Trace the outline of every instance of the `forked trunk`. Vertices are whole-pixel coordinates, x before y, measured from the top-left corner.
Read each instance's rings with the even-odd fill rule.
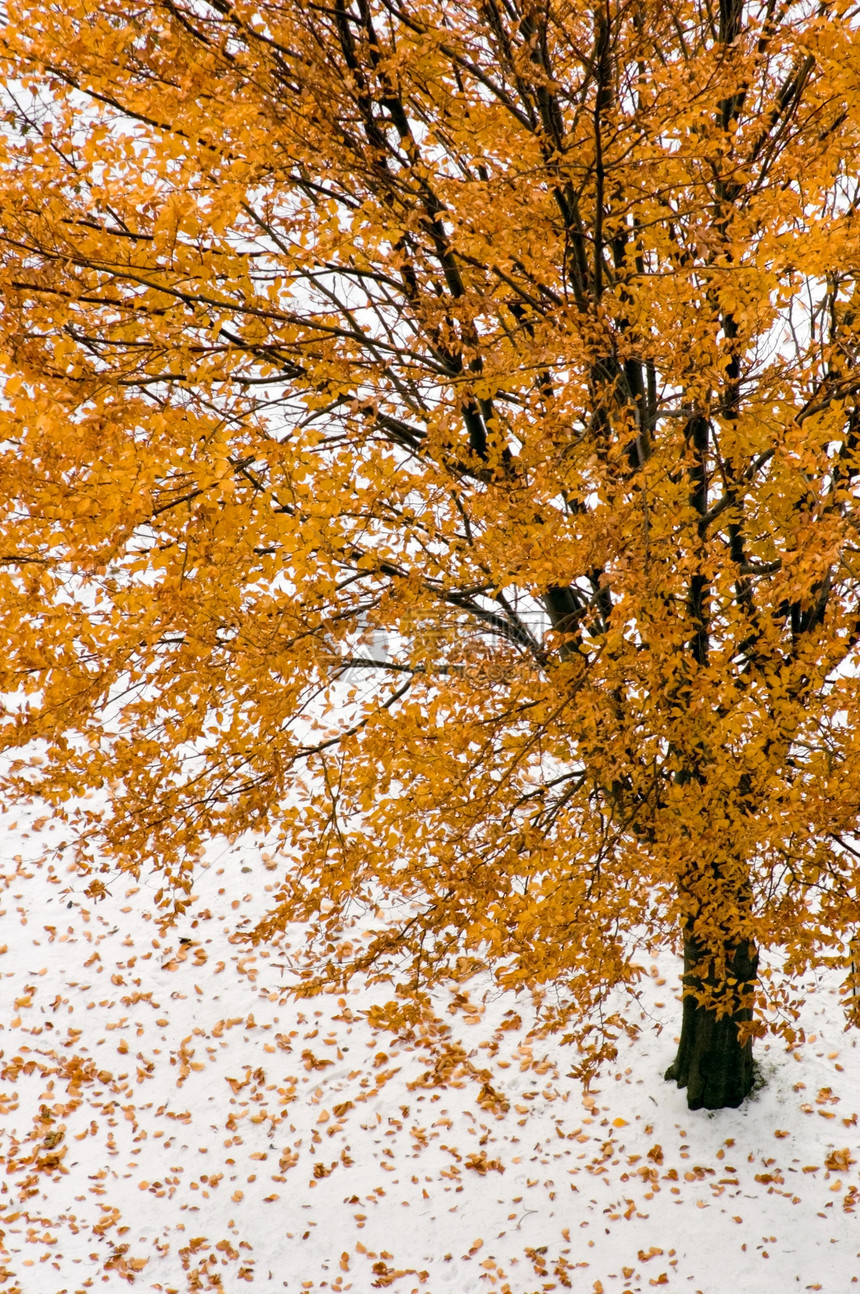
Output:
[[[751,1037],[742,1038],[738,1027],[752,1020],[751,998],[756,978],[758,955],[753,945],[746,940],[726,952],[725,973],[718,976],[712,955],[689,935],[684,942],[684,990],[682,1028],[676,1060],[664,1076],[687,1090],[689,1110],[737,1108],[751,1091],[754,1076]],[[716,1001],[708,1005],[700,1004],[696,995],[704,989],[714,994]]]

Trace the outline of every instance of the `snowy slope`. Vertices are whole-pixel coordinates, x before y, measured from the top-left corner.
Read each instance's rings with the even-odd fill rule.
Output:
[[[153,887],[117,880],[104,900],[93,904],[58,862],[37,864],[51,827],[6,821],[2,838],[0,964],[0,1148],[6,1170],[0,1186],[0,1289],[11,1294],[76,1294],[80,1291],[368,1291],[389,1287],[397,1294],[524,1294],[567,1289],[597,1294],[647,1291],[776,1294],[795,1289],[844,1294],[860,1281],[860,1060],[856,1031],[845,1032],[837,981],[823,974],[809,988],[804,1049],[758,1048],[765,1085],[741,1111],[689,1114],[682,1094],[660,1079],[672,1056],[678,1011],[673,963],[653,967],[643,990],[641,1033],[588,1093],[567,1074],[571,1060],[557,1043],[529,1041],[524,1004],[511,997],[482,1001],[481,984],[469,985],[472,1007],[450,1015],[449,1065],[435,1064],[423,1043],[372,1032],[363,1015],[373,999],[363,993],[297,1002],[285,996],[281,948],[249,951],[235,932],[261,910],[278,872],[258,847],[226,849],[201,873],[194,912],[164,938],[152,918]]]

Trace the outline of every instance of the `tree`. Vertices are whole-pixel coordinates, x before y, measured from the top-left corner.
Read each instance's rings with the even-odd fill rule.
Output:
[[[626,1019],[612,994],[635,991],[641,950],[683,944],[684,1022],[673,1077],[695,1108],[738,1105],[752,1086],[752,1040],[767,1024],[792,1038],[795,980],[812,964],[844,958],[860,917],[855,844],[860,794],[858,440],[860,51],[855,10],[845,3],[486,0],[331,0],[330,4],[20,0],[0,38],[5,93],[2,147],[3,603],[7,796],[40,794],[76,827],[78,859],[99,894],[112,868],[159,867],[167,912],[187,907],[198,853],[209,838],[254,830],[275,841],[287,861],[277,905],[256,936],[307,923],[307,986],[361,973],[399,985],[387,1022],[408,1021],[433,984],[487,964],[499,983],[539,995],[545,1023],[576,1043],[582,1072],[608,1054]]]

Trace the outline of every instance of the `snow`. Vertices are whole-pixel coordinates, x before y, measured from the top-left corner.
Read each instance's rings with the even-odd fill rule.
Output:
[[[682,1093],[663,1081],[679,1019],[674,961],[651,965],[641,994],[641,1033],[587,1092],[569,1073],[571,1058],[557,1040],[528,1037],[528,1013],[521,999],[484,995],[480,982],[467,985],[471,1006],[442,1014],[464,1051],[437,1065],[422,1041],[372,1031],[363,1013],[374,1001],[368,990],[298,1002],[287,995],[279,947],[250,950],[237,932],[261,911],[278,875],[274,862],[252,844],[212,853],[201,871],[193,910],[165,936],[152,917],[156,883],[117,878],[104,899],[91,903],[61,861],[39,860],[52,828],[20,817],[3,826],[0,958],[0,1144],[7,1171],[0,1187],[0,1288],[7,1294],[76,1294],[84,1290],[368,1291],[389,1287],[397,1294],[526,1294],[563,1289],[609,1294],[652,1290],[778,1294],[795,1289],[844,1294],[860,1281],[860,1069],[856,1030],[846,1031],[837,975],[822,972],[810,982],[803,1018],[807,1042],[789,1053],[779,1043],[757,1048],[764,1084],[739,1111],[688,1113]]]

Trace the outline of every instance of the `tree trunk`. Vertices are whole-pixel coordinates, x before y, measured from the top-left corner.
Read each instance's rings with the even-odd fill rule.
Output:
[[[739,1026],[752,1020],[752,1008],[749,1004],[756,977],[758,954],[753,945],[746,940],[725,952],[725,973],[718,976],[712,954],[689,934],[684,941],[684,991],[681,1035],[676,1060],[664,1076],[686,1090],[689,1110],[739,1107],[752,1088],[754,1075],[751,1036],[741,1042]],[[702,1005],[695,996],[704,989],[714,995],[711,1005]],[[718,1014],[717,1003],[721,1004],[722,1009]]]

